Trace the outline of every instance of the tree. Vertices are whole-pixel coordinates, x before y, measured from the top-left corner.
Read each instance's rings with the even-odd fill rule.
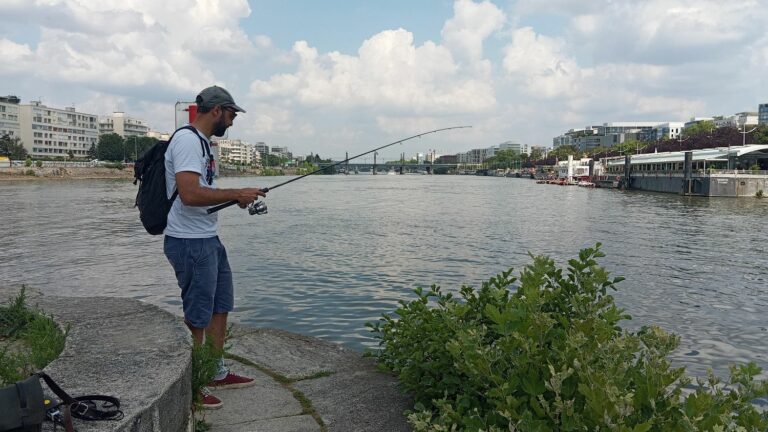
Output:
[[[506,167],[507,168],[514,166],[516,166],[521,159],[521,155],[512,150],[500,150],[495,153],[495,155],[485,160],[486,166],[494,168]]]
[[[540,160],[544,158],[544,153],[542,149],[538,147],[534,147],[531,149],[530,156],[530,160],[535,161],[536,161]]]
[[[280,156],[272,154],[268,154],[264,162],[264,166],[282,166],[283,160]]]
[[[98,152],[95,144],[92,143],[91,147],[90,148],[87,153],[88,157],[92,159],[97,159],[98,157]]]
[[[564,145],[557,147],[550,152],[548,156],[551,158],[555,157],[559,160],[567,159],[569,155],[573,155],[575,158],[580,152],[576,147],[572,145]]]
[[[69,160],[73,160],[75,157],[74,152],[71,150],[69,150],[68,153],[68,158]]]
[[[18,137],[11,138],[9,135],[5,135],[0,138],[0,155],[6,156],[12,160],[23,160],[27,158],[28,154],[26,150]]]
[[[764,124],[759,126],[758,126],[757,130],[753,133],[753,138],[756,143],[763,144],[768,144],[768,124]]]
[[[715,131],[715,125],[713,121],[701,121],[685,128],[682,132],[683,137],[689,137],[697,135],[702,135],[711,134],[714,129]]]
[[[111,134],[100,135],[97,150],[101,159],[115,161],[119,160],[122,161],[125,154],[125,144],[123,139],[119,134],[111,133]]]

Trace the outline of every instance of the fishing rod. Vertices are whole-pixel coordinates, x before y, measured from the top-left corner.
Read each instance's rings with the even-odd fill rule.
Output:
[[[397,144],[401,144],[406,141],[426,135],[443,131],[454,129],[469,128],[473,126],[456,126],[438,129],[422,133],[393,142],[363,153],[348,158],[332,165],[327,166],[289,180],[271,187],[262,188],[261,191],[265,193],[271,190],[325,170],[335,167],[349,161],[374,152]],[[248,206],[248,210],[251,215],[256,214],[266,214],[267,210],[266,205],[260,201],[256,201]],[[238,203],[238,200],[234,200],[209,208],[206,213],[211,214]]]

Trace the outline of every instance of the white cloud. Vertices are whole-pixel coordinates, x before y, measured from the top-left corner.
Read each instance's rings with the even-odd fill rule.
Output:
[[[251,96],[255,98],[277,98],[305,107],[334,107],[338,109],[373,108],[378,112],[401,112],[415,114],[426,112],[437,113],[476,112],[490,109],[495,103],[492,85],[483,80],[474,78],[462,72],[448,49],[432,42],[426,42],[420,46],[414,45],[412,33],[402,29],[384,31],[363,42],[356,57],[335,52],[321,54],[305,41],[298,41],[292,49],[298,60],[297,72],[290,74],[278,74],[266,81],[258,80],[251,85]]]
[[[577,84],[585,72],[580,69],[574,59],[565,53],[565,44],[562,40],[536,34],[531,27],[520,29],[514,32],[512,43],[505,48],[505,55],[503,61],[504,70],[515,80],[525,87],[529,94],[549,98],[559,97],[568,94],[576,94],[579,90]]]
[[[112,88],[127,95],[135,93],[129,89],[149,90],[144,96],[164,95],[194,92],[216,80],[210,59],[236,58],[255,49],[237,21],[248,15],[250,10],[246,1],[199,0],[191,7],[184,1],[157,2],[150,0],[108,0],[97,2],[39,1],[26,3],[6,3],[0,6],[0,13],[6,12],[12,16],[24,15],[26,19],[40,25],[40,37],[35,47],[27,47],[27,52],[11,42],[4,43],[3,52],[28,57],[27,72],[46,81],[85,85],[98,88]]]
[[[484,1],[480,3],[476,3],[470,0],[457,0],[454,4],[454,16],[445,23],[442,30],[443,43],[459,58],[471,64],[475,64],[483,59],[483,41],[495,32],[501,30],[506,19],[505,14],[495,5],[489,1]]]
[[[33,63],[33,53],[29,46],[25,44],[18,44],[6,39],[0,39],[0,53],[2,53],[3,59],[0,63],[0,76],[4,74],[14,74],[22,72],[29,69]]]

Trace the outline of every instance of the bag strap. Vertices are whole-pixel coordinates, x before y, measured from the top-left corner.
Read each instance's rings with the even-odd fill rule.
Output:
[[[168,141],[168,145],[170,145],[174,135],[179,131],[183,129],[189,130],[196,134],[200,140],[203,158],[207,154],[210,159],[213,159],[210,149],[210,147],[207,142],[199,133],[195,127],[190,125],[186,125],[174,131],[174,132]],[[173,193],[170,199],[170,203],[174,201],[178,195],[178,188],[176,188]]]
[[[61,399],[65,409],[63,409],[65,420],[69,413],[76,418],[89,421],[108,420],[119,420],[123,418],[123,413],[120,409],[120,403],[119,399],[114,397],[101,395],[89,395],[76,397],[72,397],[65,391],[51,378],[45,372],[37,372],[36,374],[45,381],[48,387]],[[101,404],[94,402],[100,400]]]

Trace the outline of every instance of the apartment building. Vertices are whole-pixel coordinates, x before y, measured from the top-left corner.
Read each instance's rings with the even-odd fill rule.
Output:
[[[246,165],[252,166],[255,165],[261,165],[261,157],[260,152],[256,151],[255,146],[239,139],[217,139],[216,142],[219,148],[220,160],[223,162]]]
[[[90,148],[98,143],[98,116],[92,114],[77,112],[74,107],[67,107],[63,109],[49,107],[38,101],[33,101],[29,104],[19,104],[20,118],[20,135],[24,146],[30,156],[38,157],[66,156],[71,153],[76,157],[86,157]]]
[[[131,136],[137,136],[141,137],[148,136],[150,129],[149,125],[143,120],[126,116],[124,112],[114,112],[111,116],[101,117],[99,119],[99,134],[101,135],[114,133],[119,135],[124,138]]]
[[[293,158],[293,157],[292,153],[288,150],[288,147],[284,147],[275,146],[271,147],[270,153],[289,160]]]
[[[0,97],[0,137],[7,136],[11,138],[20,138],[21,133],[20,124],[20,109],[19,105],[20,101],[19,97],[8,95],[10,96]]]

